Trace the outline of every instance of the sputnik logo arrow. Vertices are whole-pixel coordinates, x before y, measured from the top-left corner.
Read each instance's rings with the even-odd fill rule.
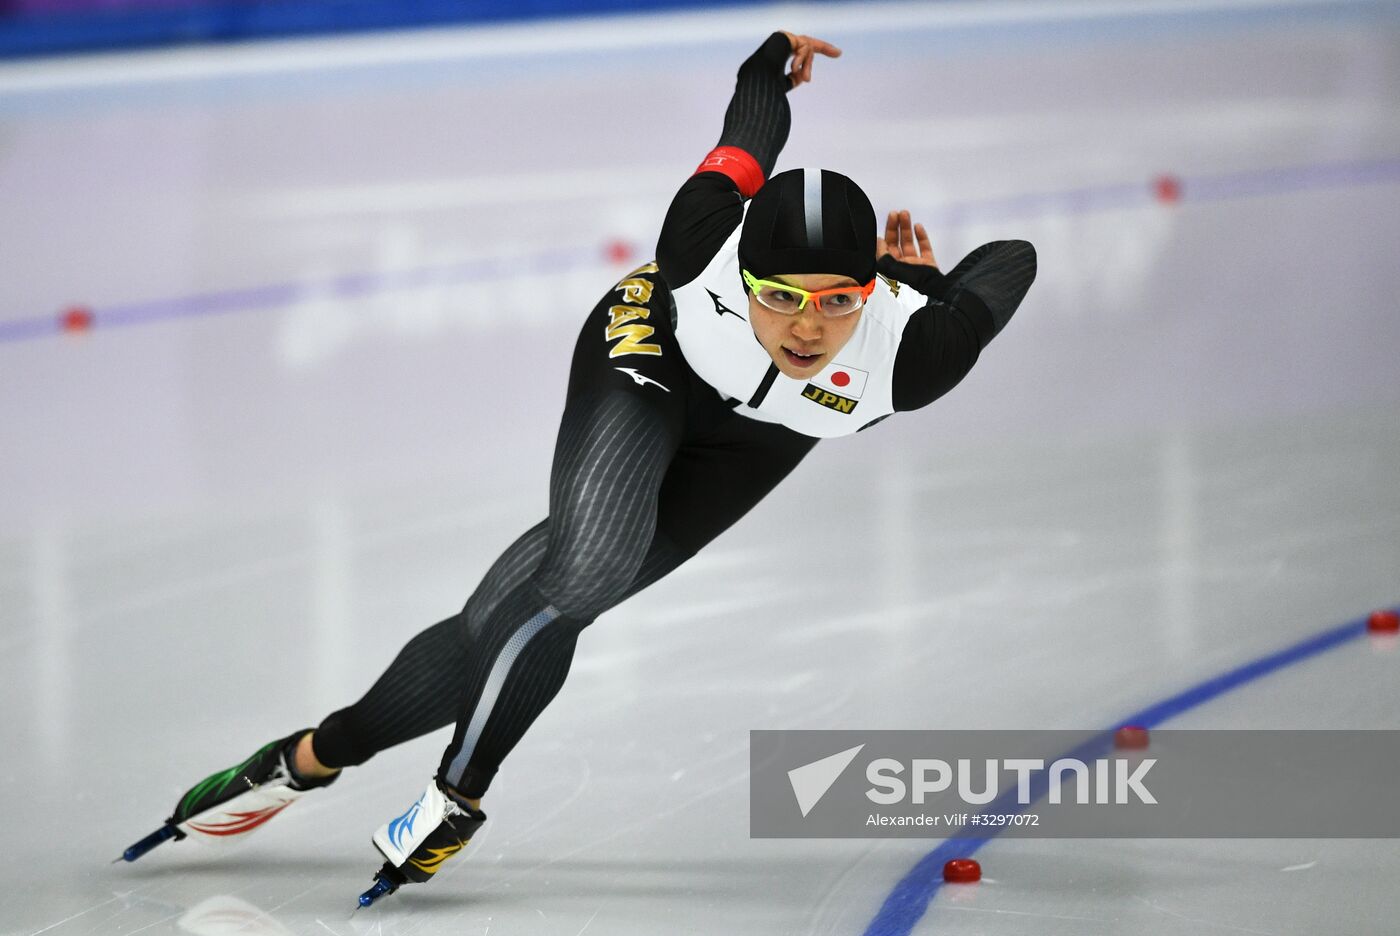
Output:
[[[865,745],[862,744],[788,771],[789,780],[803,817],[808,815]]]

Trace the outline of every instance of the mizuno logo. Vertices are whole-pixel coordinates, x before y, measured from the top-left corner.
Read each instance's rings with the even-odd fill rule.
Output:
[[[663,391],[670,392],[669,389],[657,381],[642,374],[633,368],[615,367],[614,370],[628,374],[638,386],[644,386],[650,384],[660,387]]]
[[[725,314],[729,314],[734,316],[742,321],[747,321],[741,315],[724,305],[719,296],[707,288],[706,291],[710,296],[714,304],[716,313],[721,317]]]

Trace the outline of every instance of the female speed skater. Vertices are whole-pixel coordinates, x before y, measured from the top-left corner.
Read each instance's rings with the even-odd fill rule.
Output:
[[[170,838],[246,836],[310,790],[321,788],[380,751],[454,723],[455,732],[422,796],[372,835],[384,862],[361,905],[410,882],[427,882],[487,819],[479,804],[499,766],[566,679],[579,633],[602,613],[670,573],[751,509],[805,457],[820,439],[855,433],[899,412],[921,409],[956,386],[1017,309],[1036,275],[1036,252],[1025,240],[996,241],[979,247],[945,274],[936,265],[926,231],[906,211],[890,212],[880,237],[872,204],[853,180],[828,169],[794,169],[769,177],[790,129],[787,92],[810,80],[815,56],[838,57],[840,49],[813,37],[775,32],[741,65],[718,144],[678,190],[664,219],[655,258],[616,284],[588,314],[576,345],[551,470],[548,517],[524,533],[492,566],[460,612],[415,635],[359,701],[266,746],[185,792],[162,827],[122,855],[128,862]]]

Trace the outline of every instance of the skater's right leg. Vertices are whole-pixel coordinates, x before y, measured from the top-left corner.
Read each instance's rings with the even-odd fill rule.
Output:
[[[162,842],[191,836],[211,840],[227,840],[246,837],[307,792],[333,783],[338,778],[338,770],[319,777],[301,773],[295,766],[295,750],[310,733],[310,729],[303,729],[286,737],[267,743],[238,764],[208,776],[183,794],[161,828],[126,850],[121,857],[128,861],[134,861]]]
[[[328,767],[316,758],[312,742],[314,731],[307,733],[300,738],[292,753],[291,762],[295,771],[302,776],[317,779],[331,776],[338,773],[340,768]]]
[[[315,732],[307,728],[264,746],[240,764],[210,776],[183,795],[162,828],[126,851],[122,857],[133,861],[163,841],[194,835],[228,838],[246,835],[272,818],[304,792],[333,782],[342,767],[362,762],[377,751],[447,725],[455,719],[465,663],[467,619],[489,612],[501,596],[533,570],[543,549],[544,523],[527,532],[497,561],[462,613],[426,629],[405,646],[389,669],[358,704],[330,715]]]
[[[435,710],[414,703],[422,694],[412,691],[416,682],[428,697],[455,699],[461,690],[464,662],[453,649],[467,646],[469,621],[483,621],[505,594],[535,571],[542,553],[546,526],[543,522],[526,533],[498,559],[460,614],[427,629],[411,640],[366,696],[353,706],[333,714],[316,730],[304,729],[260,748],[251,757],[202,781],[182,796],[163,827],[123,853],[127,861],[135,860],[160,843],[189,836],[228,838],[245,836],[272,818],[307,790],[329,785],[344,766],[360,762],[379,750],[448,725],[456,719],[459,701]],[[661,577],[687,557],[659,538],[626,593],[634,594]],[[479,809],[479,798],[463,800],[469,810]],[[338,759],[325,751],[352,751]]]

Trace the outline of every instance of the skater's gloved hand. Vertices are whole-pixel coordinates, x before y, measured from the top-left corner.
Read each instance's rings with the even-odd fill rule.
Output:
[[[809,36],[796,34],[784,31],[792,48],[792,62],[788,77],[793,89],[812,79],[812,66],[815,54],[820,54],[834,59],[842,54],[840,49],[825,41]]]
[[[876,239],[877,270],[888,278],[905,283],[932,298],[941,298],[946,290],[945,277],[938,268],[926,230],[922,224],[913,224],[909,210],[892,211],[888,215],[884,235]]]

